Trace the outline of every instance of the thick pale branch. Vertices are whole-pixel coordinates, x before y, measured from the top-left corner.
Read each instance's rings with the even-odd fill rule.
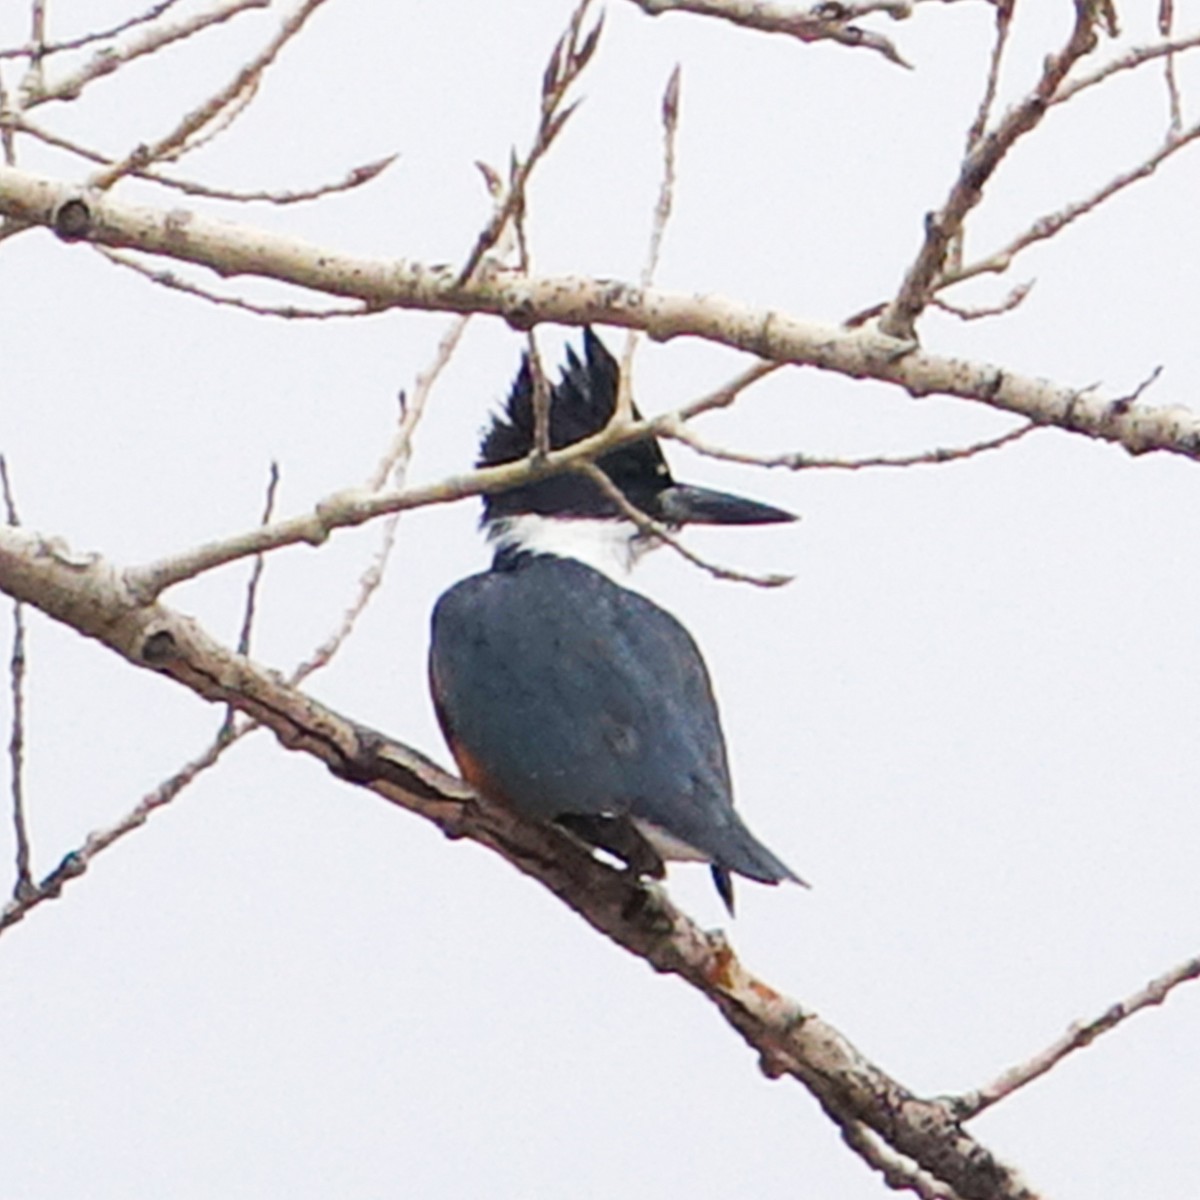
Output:
[[[306,753],[335,774],[435,823],[450,837],[466,837],[497,852],[524,873],[536,879],[603,934],[662,973],[675,974],[708,998],[759,1056],[763,1070],[772,1077],[791,1075],[805,1085],[826,1109],[867,1125],[887,1144],[968,1200],[1036,1200],[1033,1191],[953,1121],[944,1105],[918,1098],[866,1060],[836,1029],[746,971],[722,935],[702,931],[658,890],[602,863],[556,828],[522,821],[511,812],[484,804],[462,783],[419,754],[325,708],[265,670],[216,642],[192,621],[160,604],[140,605],[124,584],[124,573],[93,555],[74,555],[61,544],[21,530],[0,529],[0,589],[111,648],[132,663],[176,681],[208,701],[232,706],[270,729],[286,748]]]
[[[453,267],[352,257],[264,230],[215,220],[182,210],[163,210],[84,192],[39,175],[0,166],[0,214],[56,230],[64,238],[137,249],[204,265],[223,275],[261,275],[333,295],[356,297],[372,307],[490,313],[522,328],[542,321],[574,325],[594,323],[641,329],[660,341],[683,335],[702,337],[768,359],[894,384],[915,396],[942,394],[978,402],[1046,424],[1116,443],[1134,453],[1161,449],[1200,459],[1200,417],[1184,408],[1152,408],[1117,397],[1008,372],[996,366],[939,355],[869,330],[819,324],[723,298],[640,288],[627,282],[576,277],[529,277],[520,272],[492,269],[461,285]]]
[[[898,20],[910,15],[911,6],[908,0],[868,0],[862,3],[820,3],[808,8],[767,0],[632,0],[640,9],[652,17],[671,12],[685,12],[700,16],[715,18],[758,31],[794,37],[805,42],[828,40],[847,46],[874,50],[898,65],[909,66],[890,39],[853,23],[858,18],[880,11]]]

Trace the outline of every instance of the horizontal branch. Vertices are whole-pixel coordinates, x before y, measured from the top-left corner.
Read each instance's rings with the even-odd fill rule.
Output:
[[[909,0],[864,0],[858,3],[820,3],[806,8],[773,0],[632,0],[646,15],[657,16],[671,12],[684,12],[704,17],[714,18],[757,31],[794,37],[805,42],[830,40],[849,47],[874,50],[899,66],[909,66],[892,41],[883,35],[852,23],[855,19],[880,11],[897,20],[911,15]]]
[[[0,590],[107,646],[133,664],[172,679],[208,701],[233,707],[270,729],[285,748],[305,753],[337,775],[435,823],[450,838],[468,838],[494,851],[547,888],[600,932],[662,973],[676,975],[708,998],[759,1056],[762,1070],[773,1079],[788,1074],[808,1088],[826,1110],[867,1125],[887,1144],[968,1200],[1037,1200],[1022,1180],[961,1128],[943,1103],[918,1098],[867,1060],[832,1026],[748,972],[720,933],[706,933],[671,903],[662,890],[598,861],[586,848],[552,826],[524,821],[513,812],[481,801],[466,785],[417,752],[332,711],[210,637],[197,623],[160,604],[139,604],[124,584],[125,573],[97,556],[73,554],[61,543],[15,528],[0,528]]]
[[[788,362],[896,385],[914,396],[941,394],[968,400],[1123,446],[1133,454],[1160,449],[1200,459],[1200,416],[1184,408],[1155,408],[1091,388],[1079,388],[1006,371],[998,366],[940,355],[867,328],[853,329],[817,323],[721,297],[645,289],[627,282],[571,276],[537,277],[493,267],[460,284],[456,267],[350,256],[266,230],[212,219],[184,210],[155,208],[90,193],[41,175],[0,166],[0,215],[55,230],[61,238],[135,249],[209,267],[220,274],[265,277],[337,296],[358,298],[377,310],[396,308],[493,314],[522,329],[542,321],[573,325],[599,323],[643,330],[658,341],[690,334],[774,361]]]

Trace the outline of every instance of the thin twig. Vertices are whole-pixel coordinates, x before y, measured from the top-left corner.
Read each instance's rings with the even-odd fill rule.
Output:
[[[215,187],[192,180],[174,178],[152,169],[133,169],[130,174],[188,195],[239,203],[261,202],[282,206],[319,199],[337,193],[353,190],[373,180],[396,161],[399,155],[393,154],[352,169],[340,180],[305,189],[289,190],[263,190],[245,191]],[[13,115],[4,122],[4,129],[16,131],[100,165],[110,165],[113,159],[37,124],[22,115]]]
[[[1134,69],[1163,57],[1170,57],[1200,47],[1200,31],[1175,40],[1167,40],[1147,46],[1133,48],[1125,54],[1102,65],[1092,72],[1063,83],[1047,103],[1051,106],[1060,105],[1070,100],[1083,91],[1101,83],[1115,74]]]
[[[0,931],[22,919],[28,911],[47,900],[57,898],[70,880],[84,873],[94,856],[145,823],[153,812],[174,800],[199,774],[216,764],[227,749],[261,726],[257,720],[244,716],[223,722],[209,746],[144,797],[130,812],[108,827],[89,835],[82,847],[67,854],[56,869],[0,911]],[[419,374],[415,382],[411,402],[404,407],[397,437],[371,475],[370,485],[378,488],[392,478],[399,486],[411,447],[411,440],[434,385],[452,355],[470,318],[469,314],[455,319],[437,347],[433,361]],[[394,546],[400,513],[396,513],[384,524],[380,544],[370,564],[359,579],[357,593],[340,620],[338,627],[305,659],[298,663],[287,677],[287,685],[294,688],[329,664],[349,637],[383,579],[385,568]],[[262,520],[268,521],[273,508],[274,472]],[[248,649],[249,640],[245,621],[240,645]],[[247,613],[252,612],[253,603],[247,594]]]
[[[1164,79],[1167,89],[1170,114],[1170,136],[1176,136],[1181,132],[1183,124],[1182,103],[1176,72],[1176,51],[1166,53],[1164,61]],[[1160,0],[1158,19],[1158,30],[1163,37],[1169,40],[1173,27],[1173,19],[1174,15],[1173,0]]]
[[[979,144],[989,123],[997,92],[1002,62],[1007,45],[1015,0],[1001,0],[995,7],[995,33],[983,95],[973,121],[967,132],[965,143],[967,153],[973,151]],[[961,225],[952,238],[947,254],[947,263],[953,267],[961,263],[963,251],[964,230]]]
[[[242,626],[239,635],[236,652],[244,656],[249,656],[256,610],[257,596],[266,560],[261,554],[254,557],[252,569],[247,584]],[[272,460],[269,470],[268,482],[260,525],[267,525],[272,519],[280,476],[278,463]]]
[[[543,74],[540,117],[533,144],[523,161],[513,157],[507,186],[502,203],[497,206],[487,226],[482,230],[457,277],[460,287],[471,278],[490,249],[496,244],[515,213],[524,205],[527,186],[533,170],[551,146],[577,106],[577,101],[563,108],[568,93],[594,55],[604,23],[603,14],[587,33],[583,33],[583,21],[592,0],[580,0],[570,17],[567,29],[555,45]]]
[[[661,102],[661,119],[663,130],[663,160],[662,175],[652,219],[646,259],[640,277],[640,285],[644,290],[653,284],[659,263],[662,243],[672,210],[676,177],[676,148],[681,80],[681,67],[677,64],[669,77]],[[633,420],[632,376],[634,355],[639,338],[637,329],[629,329],[626,335],[620,362],[616,403],[612,420],[619,425]]]
[[[206,123],[199,125],[193,133],[189,134],[178,144],[163,150],[157,161],[173,163],[214,141],[230,129],[233,125],[250,107],[258,95],[262,76],[256,76],[246,83],[242,90],[229,98]]]
[[[122,160],[93,175],[89,182],[90,187],[103,191],[132,171],[168,157],[185,145],[205,126],[217,119],[248,90],[257,86],[258,81],[281,51],[298,33],[310,16],[326,0],[304,0],[297,9],[281,23],[280,28],[267,44],[247,65],[240,69],[230,82],[182,119],[171,131],[151,144],[138,147]]]
[[[1024,301],[1034,285],[1034,280],[1029,280],[1014,286],[1004,299],[989,305],[968,306],[957,305],[935,296],[931,300],[931,306],[939,309],[964,321],[970,321],[992,317],[1012,311]]]
[[[551,450],[550,408],[551,400],[551,391],[535,336],[535,331],[532,327],[526,332],[527,354],[531,379],[534,432],[533,457],[537,460],[544,460]]]
[[[39,44],[35,40],[24,46],[0,49],[0,60],[8,58],[32,57],[39,52],[43,59],[60,52],[78,49],[95,42],[110,39],[138,25],[148,23],[161,15],[180,0],[160,0],[160,2],[144,12],[103,30],[86,33],[70,39]]]
[[[411,394],[404,398],[399,427],[390,445],[367,479],[366,486],[373,491],[380,491],[389,483],[397,488],[405,483],[404,474],[411,456],[413,438],[435,384],[456,350],[473,315],[468,313],[453,318],[436,347],[432,361],[416,377]]]
[[[664,235],[672,213],[677,170],[676,165],[676,150],[680,108],[681,80],[681,68],[678,63],[672,71],[663,94],[661,109],[661,118],[663,131],[662,176],[653,216],[647,255],[641,274],[641,286],[649,288],[656,278]]]
[[[402,400],[401,418],[397,434],[367,480],[367,488],[378,492],[388,484],[397,489],[404,486],[415,433],[435,384],[452,357],[471,318],[471,313],[454,318],[438,343],[432,361],[417,375],[411,395]],[[337,628],[288,677],[291,684],[296,685],[329,663],[351,634],[358,620],[382,582],[394,546],[401,513],[396,511],[383,523],[380,543],[372,560],[360,578],[356,596],[346,610]]]
[[[939,212],[927,214],[924,243],[919,253],[907,271],[899,289],[878,320],[882,333],[899,338],[912,338],[916,320],[944,278],[949,250],[960,234],[966,218],[983,197],[984,186],[1018,140],[1039,125],[1050,102],[1073,65],[1092,50],[1096,43],[1096,11],[1093,0],[1075,0],[1076,16],[1070,37],[1061,51],[1047,56],[1041,75],[1032,91],[1007,113],[993,132],[980,140],[964,157],[958,176]]]
[[[126,585],[147,604],[169,587],[207,571],[265,551],[299,543],[322,544],[335,529],[354,527],[389,514],[505,490],[537,477],[573,469],[577,464],[643,437],[666,432],[673,423],[727,405],[748,385],[782,367],[780,363],[758,362],[716,390],[656,419],[619,426],[612,423],[601,432],[537,459],[531,457],[482,469],[427,485],[384,490],[350,489],[325,497],[306,515],[286,518],[126,571]]]
[[[630,502],[621,491],[598,466],[585,460],[577,465],[576,470],[592,479],[627,518],[637,525],[643,535],[668,545],[688,561],[704,570],[716,579],[748,583],[759,587],[770,588],[784,586],[792,582],[794,577],[786,574],[758,574],[745,572],[710,562],[686,547],[669,527],[649,516]]]
[[[104,47],[96,52],[88,62],[49,84],[25,91],[23,107],[31,107],[51,101],[76,99],[86,87],[98,79],[108,76],[141,57],[154,54],[166,46],[189,38],[200,32],[214,27],[250,9],[268,7],[272,0],[216,0],[212,7],[175,22],[148,24],[139,35],[116,47]]]
[[[249,656],[257,605],[258,590],[265,567],[265,556],[261,554],[254,556],[247,586],[243,609],[243,618],[237,644],[237,653],[245,658]],[[268,524],[272,518],[280,475],[277,462],[272,461],[270,465],[263,510],[259,526]],[[222,726],[217,733],[217,742],[226,739],[233,733],[236,711],[233,706],[228,706]]]
[[[1026,1062],[1008,1070],[987,1086],[947,1101],[957,1120],[968,1120],[1049,1071],[1070,1054],[1089,1045],[1099,1037],[1115,1028],[1134,1014],[1152,1006],[1160,1005],[1181,984],[1200,978],[1200,956],[1182,963],[1152,981],[1089,1022],[1073,1024],[1061,1038]]]
[[[877,1134],[861,1121],[834,1111],[826,1104],[825,1111],[837,1123],[844,1143],[880,1175],[891,1190],[912,1192],[923,1200],[961,1200],[955,1190],[909,1160],[904,1159],[882,1143]]]
[[[1038,428],[1036,422],[1025,423],[999,436],[956,448],[937,448],[927,451],[903,456],[874,456],[855,459],[814,456],[798,452],[769,455],[762,455],[725,449],[702,440],[680,421],[664,431],[665,435],[680,441],[702,455],[723,461],[768,468],[783,468],[791,470],[858,470],[878,468],[905,468],[922,465],[935,465],[959,461],[1012,444]]]
[[[15,139],[11,119],[0,120],[0,147],[3,151],[5,164],[11,167],[16,164]],[[0,62],[0,114],[8,115],[12,112],[8,92],[3,77],[3,64]],[[4,233],[6,222],[0,222],[0,238]]]
[[[218,306],[229,307],[257,315],[292,320],[323,320],[371,315],[372,310],[365,305],[349,308],[308,309],[293,305],[267,305],[251,302],[239,297],[223,295],[181,277],[169,270],[155,270],[124,253],[93,243],[93,249],[113,264],[135,272],[156,285],[195,297]]]
[[[26,670],[26,648],[23,603],[18,600],[13,600],[13,636],[10,660],[10,679],[12,712],[9,748],[16,873],[13,896],[16,901],[23,901],[34,889],[31,871],[31,851],[25,815],[23,783],[24,770],[24,681]],[[0,453],[0,482],[6,513],[6,523],[13,527],[21,525],[4,455]]]
[[[0,912],[0,932],[23,919],[29,911],[48,900],[57,898],[70,880],[83,874],[95,856],[134,830],[144,825],[154,811],[166,805],[199,775],[214,765],[228,747],[247,733],[251,727],[247,724],[237,729],[219,733],[205,750],[149,793],[131,810],[113,824],[90,833],[81,847],[68,853],[50,873],[32,886],[24,897],[11,900]]]
[[[948,286],[985,273],[1002,273],[1010,267],[1016,255],[1033,244],[1051,238],[1069,224],[1093,210],[1132,184],[1150,177],[1161,164],[1200,137],[1200,121],[1169,140],[1158,150],[1137,166],[1116,176],[1088,197],[1065,206],[1056,212],[1042,216],[1001,249],[947,274],[940,286]]]
[[[967,133],[966,146],[968,150],[974,149],[982,138],[990,119],[997,92],[999,77],[1004,54],[1007,47],[1013,9],[1015,0],[1003,0],[995,5],[995,33],[984,90],[976,115]]]

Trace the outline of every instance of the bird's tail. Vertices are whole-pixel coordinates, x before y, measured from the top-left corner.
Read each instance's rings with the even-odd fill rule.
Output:
[[[733,873],[767,884],[774,885],[784,881],[790,881],[807,888],[811,886],[756,838],[739,820],[734,828],[729,830],[720,855],[714,858],[711,869],[715,885],[731,916],[734,912]]]

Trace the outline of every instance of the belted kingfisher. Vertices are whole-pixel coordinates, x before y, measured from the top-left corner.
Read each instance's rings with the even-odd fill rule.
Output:
[[[592,477],[569,471],[485,497],[482,525],[495,550],[491,569],[458,582],[438,599],[433,615],[429,674],[436,712],[448,745],[465,779],[489,799],[509,805],[525,817],[555,823],[622,861],[636,874],[662,879],[666,859],[707,860],[725,906],[733,913],[732,872],[768,884],[801,879],[750,833],[734,809],[725,744],[706,666],[692,637],[674,616],[610,578],[660,541],[642,531]],[[761,524],[795,520],[784,510],[719,492],[675,483],[657,440],[648,438],[603,454],[596,463],[633,506],[672,528],[688,523]],[[584,362],[570,348],[560,382],[550,392],[550,447],[561,448],[604,429],[615,411],[620,367],[594,332],[584,330]],[[478,466],[490,466],[525,458],[534,446],[533,379],[526,355],[507,403],[483,436]]]

